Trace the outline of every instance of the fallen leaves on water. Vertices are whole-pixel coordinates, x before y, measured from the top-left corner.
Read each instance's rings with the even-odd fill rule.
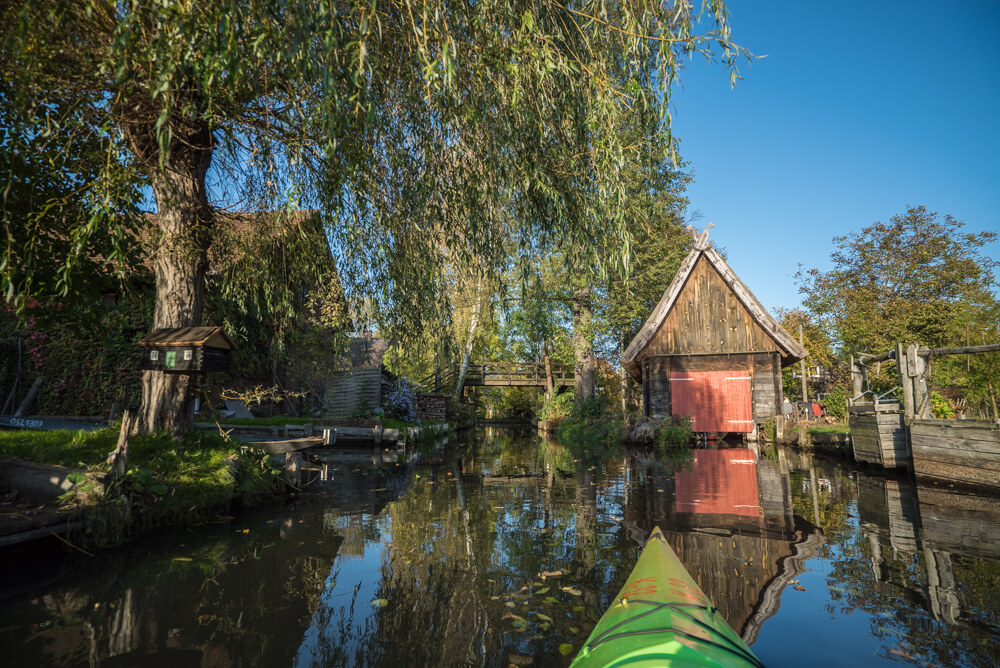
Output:
[[[172,559],[174,560],[172,561],[187,562],[191,562],[193,558],[185,557],[176,557]]]
[[[555,571],[544,571],[538,574],[539,578],[544,581],[548,578],[557,578],[562,576],[563,573],[560,569]]]
[[[551,622],[554,620],[550,617],[542,613],[534,613],[537,618],[546,622]]]
[[[566,586],[561,588],[561,590],[574,596],[582,596],[582,591],[571,586]]]
[[[505,606],[512,608],[515,607],[515,603],[512,601],[507,601],[506,603],[505,601]]]
[[[806,591],[806,588],[800,585],[796,585],[793,587],[795,590],[802,591]]]
[[[510,665],[515,666],[523,666],[532,665],[534,661],[533,657],[515,654],[510,656],[509,659]]]
[[[371,605],[377,608],[383,608],[388,604],[388,600],[383,598],[375,599],[371,602]]]
[[[534,592],[537,595],[545,594],[545,593],[549,592],[550,588],[548,587],[544,587],[539,589]]]
[[[546,596],[544,600],[545,602],[550,604],[554,604],[558,602],[558,601],[559,600],[552,596]]]
[[[800,581],[796,579],[797,580],[790,580],[786,583],[790,585],[799,584]]]
[[[567,643],[562,643],[559,647],[560,652],[564,657],[570,654],[575,650],[574,645]]]
[[[527,625],[527,620],[523,617],[511,612],[508,612],[503,615],[501,619],[511,619],[518,623]]]
[[[572,626],[568,628],[568,629],[570,633],[575,635],[575,634],[579,633],[579,628],[575,626]]]

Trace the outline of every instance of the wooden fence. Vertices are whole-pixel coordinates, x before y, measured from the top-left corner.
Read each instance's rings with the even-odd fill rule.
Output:
[[[383,391],[382,392],[383,374],[381,368],[365,368],[341,373],[333,377],[328,384],[324,401],[324,412],[329,416],[335,418],[346,418],[382,407]]]

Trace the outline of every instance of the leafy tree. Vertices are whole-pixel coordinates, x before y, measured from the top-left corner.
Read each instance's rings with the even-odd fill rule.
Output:
[[[669,5],[642,0],[533,4],[504,0],[471,5],[429,0],[418,3],[312,3],[290,0],[113,3],[107,0],[25,0],[8,8],[0,39],[0,76],[11,83],[1,101],[26,119],[16,140],[26,145],[47,131],[56,133],[46,153],[76,152],[82,141],[100,140],[88,150],[102,167],[78,188],[91,194],[88,216],[67,220],[50,218],[22,244],[61,226],[81,247],[98,231],[109,231],[124,244],[127,237],[115,213],[125,205],[116,183],[148,186],[156,203],[156,300],[153,327],[197,326],[202,322],[207,251],[216,217],[210,184],[217,184],[216,195],[261,211],[314,205],[327,220],[349,299],[372,298],[386,309],[385,334],[418,337],[429,317],[442,312],[435,287],[445,260],[476,257],[493,273],[506,268],[509,247],[524,251],[541,238],[586,252],[592,240],[615,235],[628,240],[623,214],[627,207],[618,167],[627,148],[614,132],[635,109],[652,108],[662,120],[656,132],[670,132],[667,107],[682,55],[719,53],[735,83],[737,59],[748,54],[733,43],[723,0],[706,0],[702,16],[687,1]],[[192,388],[188,375],[145,374],[140,429],[166,428],[176,436],[191,425]],[[5,227],[26,226],[25,216],[5,211]],[[64,101],[67,110],[54,125],[46,111]],[[7,268],[17,251],[7,248]]]
[[[905,214],[892,217],[888,224],[876,222],[857,233],[833,238],[838,250],[832,254],[833,268],[827,271],[801,269],[796,276],[805,309],[818,320],[842,355],[860,352],[880,353],[893,348],[897,342],[916,343],[930,347],[956,346],[997,331],[997,260],[983,254],[980,249],[997,239],[996,231],[964,232],[964,223],[949,215],[941,216],[920,206],[908,208]],[[933,363],[937,383],[987,388],[988,378],[975,379],[964,359],[944,358]],[[872,372],[873,382],[891,387],[893,376],[886,367],[881,380]]]
[[[775,313],[779,322],[786,331],[796,338],[801,325],[803,334],[803,345],[809,353],[806,363],[808,367],[820,367],[831,374],[832,385],[823,387],[810,386],[809,390],[811,399],[815,392],[827,392],[835,385],[847,385],[849,377],[846,367],[833,350],[829,332],[816,321],[811,314],[800,308],[788,309],[778,308]],[[799,371],[799,364],[783,368],[782,375],[784,394],[794,400],[801,399],[801,378],[794,378],[794,372]]]

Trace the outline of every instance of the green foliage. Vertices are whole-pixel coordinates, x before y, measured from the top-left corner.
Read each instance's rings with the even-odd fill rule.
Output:
[[[996,297],[998,260],[983,253],[983,249],[998,238],[996,231],[964,232],[964,224],[949,215],[941,216],[922,207],[910,207],[905,214],[893,216],[888,224],[876,222],[857,233],[834,238],[838,250],[831,255],[833,268],[824,272],[815,269],[799,271],[797,278],[805,307],[830,336],[842,356],[858,352],[881,353],[892,349],[896,343],[914,343],[933,348],[992,342],[1000,332],[1000,306]],[[964,358],[948,357],[933,360],[931,380],[937,386],[959,387],[970,407],[977,404],[982,411],[996,399],[996,388],[990,388],[993,361],[987,356],[975,356],[967,362]],[[872,388],[882,392],[897,384],[895,364],[887,363],[868,369]]]
[[[842,421],[847,420],[847,403],[851,393],[849,388],[842,385],[834,387],[827,393],[822,402],[827,412],[827,414]]]
[[[22,345],[22,394],[36,377],[43,376],[45,380],[34,410],[39,415],[104,415],[115,402],[120,410],[137,407],[140,393],[141,373],[138,369],[138,352],[134,344],[148,331],[150,301],[134,297],[113,306],[107,306],[84,323],[75,309],[55,303],[30,302],[20,319],[9,308],[0,309],[0,349],[5,353],[0,368],[0,386],[10,388],[16,373],[18,338]]]
[[[679,448],[683,448],[689,445],[694,439],[694,433],[692,429],[692,419],[684,417],[677,419],[672,419],[668,421],[663,421],[657,431],[657,438],[656,442],[657,448],[661,454],[666,454],[670,451]]]
[[[297,3],[268,1],[131,4],[52,0],[14,3],[1,34],[5,104],[20,115],[14,139],[28,146],[36,136],[48,139],[35,149],[45,157],[83,153],[96,168],[77,188],[88,195],[86,216],[48,216],[38,229],[54,229],[61,220],[79,247],[104,228],[123,246],[129,236],[110,226],[122,204],[137,201],[115,185],[157,182],[167,167],[189,169],[194,179],[206,152],[221,181],[235,190],[224,198],[266,211],[309,206],[321,209],[339,248],[349,291],[386,307],[383,328],[394,339],[419,338],[428,319],[442,314],[432,286],[448,261],[476,258],[495,273],[508,267],[508,252],[559,241],[589,256],[593,239],[617,236],[630,245],[624,219],[633,208],[621,164],[651,137],[669,143],[671,89],[678,81],[682,60],[695,54],[721,59],[735,84],[738,61],[751,56],[732,41],[725,4],[712,1],[699,10],[689,3],[622,2],[605,6],[543,4],[530,9],[511,1],[469,6],[431,0],[418,4]],[[157,193],[159,212],[205,203],[171,201]],[[648,118],[637,133],[619,134],[640,112]],[[53,120],[50,110],[62,104],[68,111]],[[15,253],[8,248],[6,268],[14,266]]]
[[[549,401],[544,402],[541,410],[539,414],[539,419],[555,424],[559,424],[569,418],[573,413],[575,402],[572,393],[566,392],[557,395]]]
[[[581,456],[585,453],[592,458],[609,454],[620,447],[624,436],[624,423],[620,417],[603,417],[586,419],[572,417],[561,422],[556,431],[559,441],[576,453]]]
[[[956,415],[951,402],[945,397],[937,391],[932,391],[930,399],[932,416],[937,419],[954,419]]]

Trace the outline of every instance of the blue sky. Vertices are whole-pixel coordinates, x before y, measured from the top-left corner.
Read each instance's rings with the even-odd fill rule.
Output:
[[[828,269],[833,237],[904,212],[908,205],[921,205],[964,221],[971,232],[1000,227],[1000,0],[953,2],[895,1],[843,2],[729,0],[735,41],[764,58],[741,70],[745,78],[732,90],[724,68],[697,58],[689,64],[673,97],[674,131],[696,180],[688,189],[691,207],[703,215],[696,225],[716,224],[709,237],[726,250],[730,264],[766,307],[793,307],[801,300],[792,278],[799,265]],[[1000,243],[985,248],[985,255],[1000,258]]]

